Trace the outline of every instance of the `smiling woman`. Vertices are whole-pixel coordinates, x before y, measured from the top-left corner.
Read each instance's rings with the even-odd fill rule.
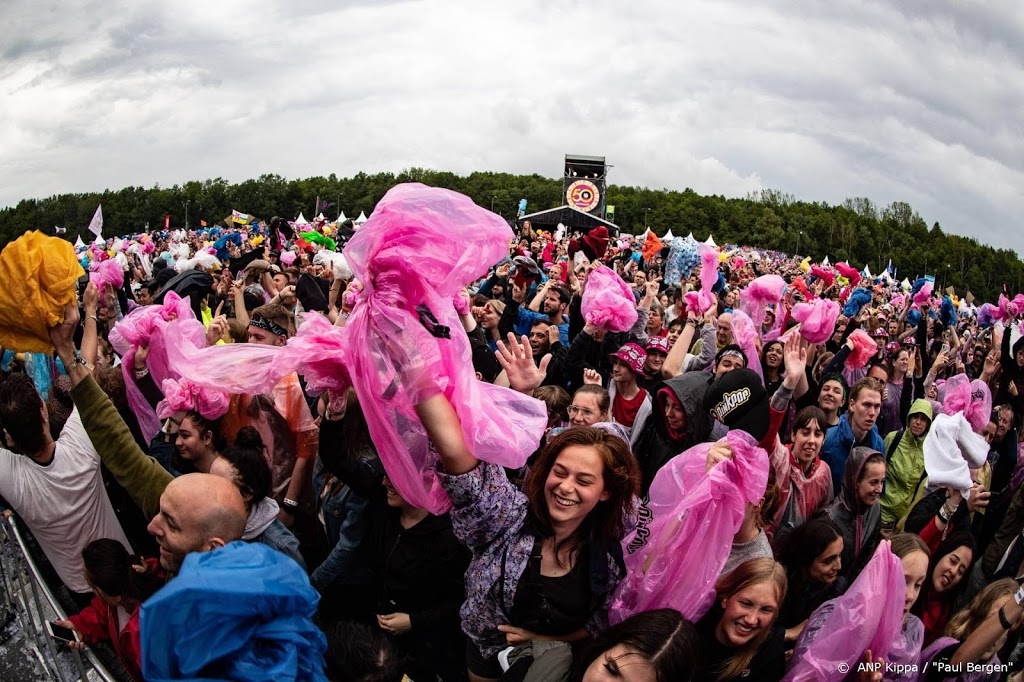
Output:
[[[466,582],[466,601],[461,610],[463,629],[470,639],[466,657],[471,680],[497,680],[503,673],[496,655],[508,646],[530,645],[534,641],[570,643],[607,628],[607,611],[613,590],[624,575],[620,541],[624,534],[623,521],[639,488],[639,469],[623,439],[591,426],[573,427],[554,437],[544,447],[521,492],[508,481],[502,467],[478,461],[467,449],[457,415],[444,396],[436,396],[417,405],[417,411],[447,471],[440,479],[453,504],[451,515],[454,533],[474,554]],[[565,656],[560,669],[567,674],[572,655],[567,646],[554,645]],[[518,665],[531,666],[530,657]]]
[[[716,586],[716,603],[697,625],[701,640],[701,662],[696,679],[725,681],[742,678],[745,682],[780,679],[785,666],[784,641],[783,633],[777,622],[779,611],[786,598],[788,581],[784,567],[773,559],[761,558],[747,561],[728,574],[720,578]]]

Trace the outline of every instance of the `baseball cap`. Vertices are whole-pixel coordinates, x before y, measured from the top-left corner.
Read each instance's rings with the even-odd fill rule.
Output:
[[[654,337],[649,339],[646,349],[647,352],[660,352],[667,355],[670,349],[667,337]]]
[[[769,397],[761,379],[753,370],[744,368],[735,370],[724,375],[712,383],[705,397],[703,406],[713,417],[733,430],[744,431],[758,441],[762,440],[768,432],[770,417]]]
[[[618,359],[630,368],[634,372],[638,374],[642,373],[646,360],[646,351],[639,345],[631,342],[623,345],[614,353],[609,356],[612,359]]]

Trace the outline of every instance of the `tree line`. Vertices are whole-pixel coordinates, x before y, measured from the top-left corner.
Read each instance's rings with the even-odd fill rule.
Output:
[[[948,234],[936,223],[929,227],[912,206],[900,201],[881,208],[868,198],[850,198],[838,205],[800,201],[779,190],[765,190],[740,198],[698,194],[690,189],[675,191],[608,185],[605,203],[615,206],[615,220],[625,232],[640,234],[649,225],[659,236],[670,230],[679,237],[691,232],[701,241],[711,234],[718,243],[736,243],[810,256],[816,263],[827,255],[833,263],[845,260],[879,274],[891,260],[899,278],[933,274],[938,285],[971,291],[979,299],[993,301],[1005,286],[1015,294],[1024,284],[1024,264],[1013,251],[980,244],[976,239]],[[188,227],[194,230],[203,221],[212,226],[237,210],[267,219],[275,214],[294,219],[301,211],[310,219],[319,207],[332,220],[341,209],[351,218],[364,211],[368,216],[379,199],[396,183],[414,181],[455,190],[510,220],[514,218],[520,198],[528,199],[528,213],[562,205],[562,181],[537,175],[477,172],[462,176],[449,172],[412,168],[399,173],[358,174],[344,179],[334,175],[290,180],[272,173],[234,184],[220,177],[168,187],[129,187],[97,193],[63,194],[41,199],[27,199],[0,211],[0,246],[28,230],[39,229],[52,235],[54,225],[68,229],[63,236],[73,242],[79,234],[87,242],[91,235],[86,228],[98,203],[103,205],[104,235],[123,234],[162,228],[167,214],[173,227]]]

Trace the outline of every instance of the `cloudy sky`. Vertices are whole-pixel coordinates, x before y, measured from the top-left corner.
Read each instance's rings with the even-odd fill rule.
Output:
[[[41,0],[4,0],[0,20],[0,206],[61,192],[174,183],[219,176],[236,181],[268,172],[294,177],[422,167],[459,172],[490,170],[559,176],[564,152],[607,155],[614,183],[739,196],[764,187],[781,189],[802,199],[835,203],[852,196],[868,196],[881,206],[896,200],[908,201],[931,224],[1024,254],[1024,2],[969,2],[748,2],[520,0],[502,3],[453,0],[198,0],[58,3]]]

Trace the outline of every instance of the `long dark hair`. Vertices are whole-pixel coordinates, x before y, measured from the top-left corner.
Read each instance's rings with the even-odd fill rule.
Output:
[[[785,566],[790,585],[793,589],[807,582],[808,570],[813,563],[835,540],[843,537],[839,528],[831,519],[824,517],[816,517],[796,528],[781,540],[776,553],[777,560]]]
[[[154,573],[147,571],[140,571],[133,567],[145,565],[141,556],[131,554],[116,540],[104,538],[92,541],[82,550],[82,555],[87,577],[90,583],[112,597],[123,596],[142,602],[162,587],[165,581]]]
[[[212,439],[211,445],[218,454],[227,447],[227,440],[223,432],[222,418],[210,419],[195,410],[190,410],[183,416],[182,421],[187,418],[195,427],[200,438],[210,433]],[[194,473],[198,471],[192,462],[181,457],[176,447],[172,454],[172,467],[182,473]]]
[[[942,599],[949,604],[954,603],[961,592],[965,589],[970,568],[978,558],[976,544],[972,533],[967,530],[955,530],[938,545],[935,552],[931,555],[926,579],[912,610],[915,615],[921,615],[926,607],[932,591],[933,574],[939,563],[943,558],[960,547],[968,547],[972,553],[972,560],[967,571],[957,585],[943,593]]]
[[[225,449],[219,455],[235,469],[235,482],[244,500],[247,511],[251,511],[254,504],[269,496],[272,490],[272,477],[270,468],[264,456],[264,445],[258,431],[250,425],[239,430],[233,446]]]
[[[545,483],[560,453],[566,448],[572,446],[592,447],[599,455],[603,464],[603,486],[610,496],[598,504],[583,521],[575,533],[556,547],[556,555],[565,545],[574,550],[589,541],[619,542],[624,534],[624,518],[640,488],[640,473],[638,465],[628,446],[622,439],[603,430],[587,426],[569,428],[548,441],[542,450],[535,465],[528,475],[524,485],[524,492],[528,498],[531,520],[544,536],[553,536],[554,532],[546,502]]]
[[[695,626],[674,609],[665,608],[636,614],[622,622],[609,628],[596,637],[576,663],[570,682],[581,682],[587,670],[593,662],[617,645],[624,645],[630,652],[627,656],[638,655],[647,661],[655,671],[656,682],[688,682],[692,680],[698,655],[699,639]]]

